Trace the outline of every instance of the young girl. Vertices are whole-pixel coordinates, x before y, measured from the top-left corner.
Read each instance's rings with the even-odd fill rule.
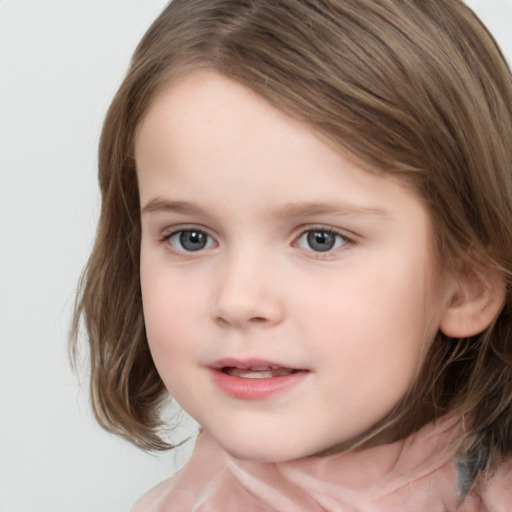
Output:
[[[107,115],[101,140],[99,170],[103,206],[96,241],[84,278],[74,324],[84,321],[90,342],[92,403],[99,424],[145,449],[163,450],[161,410],[168,393],[202,425],[192,459],[178,475],[149,492],[133,509],[138,512],[209,511],[463,512],[512,510],[512,306],[510,291],[512,265],[512,76],[495,42],[473,13],[459,0],[173,0],[154,23],[138,46],[128,73]]]

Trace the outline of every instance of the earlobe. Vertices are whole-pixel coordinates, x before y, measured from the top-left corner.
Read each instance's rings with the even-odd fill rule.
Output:
[[[506,292],[504,277],[496,270],[481,267],[468,269],[454,281],[454,288],[448,305],[441,320],[440,329],[445,335],[454,338],[464,338],[473,336],[485,330],[492,322],[499,313],[504,303]]]

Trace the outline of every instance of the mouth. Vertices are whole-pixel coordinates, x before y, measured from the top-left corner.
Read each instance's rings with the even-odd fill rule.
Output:
[[[220,369],[223,373],[230,376],[248,379],[266,379],[284,376],[291,375],[299,371],[294,369],[274,366],[253,366],[245,368],[241,368],[234,366],[227,366]]]
[[[308,370],[289,367],[280,363],[258,360],[247,360],[243,361],[231,359],[223,359],[215,362],[209,366],[212,376],[213,382],[222,393],[231,397],[244,400],[262,400],[285,393],[301,383],[310,372]]]

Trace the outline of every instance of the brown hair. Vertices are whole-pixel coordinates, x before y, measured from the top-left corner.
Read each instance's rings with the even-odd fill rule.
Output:
[[[429,206],[441,259],[448,265],[460,260],[478,262],[501,273],[507,285],[506,303],[487,331],[468,339],[448,339],[440,333],[433,342],[414,387],[389,421],[399,422],[404,436],[451,410],[470,415],[468,452],[478,459],[473,472],[512,453],[512,309],[510,286],[512,271],[512,81],[508,67],[493,38],[468,7],[458,0],[193,0],[173,0],[152,25],[136,49],[129,71],[106,116],[99,151],[99,176],[102,198],[102,208],[95,245],[82,280],[74,321],[74,349],[80,320],[85,322],[90,348],[92,404],[100,425],[149,450],[170,448],[159,436],[161,402],[166,392],[150,356],[145,334],[139,280],[140,211],[134,155],[134,132],[157,94],[174,76],[199,67],[208,67],[247,86],[281,110],[299,120],[373,168],[406,179]]]

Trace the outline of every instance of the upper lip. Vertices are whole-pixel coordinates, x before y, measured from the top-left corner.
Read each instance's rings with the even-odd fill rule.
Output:
[[[287,368],[299,370],[299,368],[295,368],[288,365],[273,361],[256,358],[241,359],[231,358],[221,358],[207,365],[212,369],[219,370],[223,368],[232,367],[241,369],[258,368],[264,367],[273,369],[282,368]]]

